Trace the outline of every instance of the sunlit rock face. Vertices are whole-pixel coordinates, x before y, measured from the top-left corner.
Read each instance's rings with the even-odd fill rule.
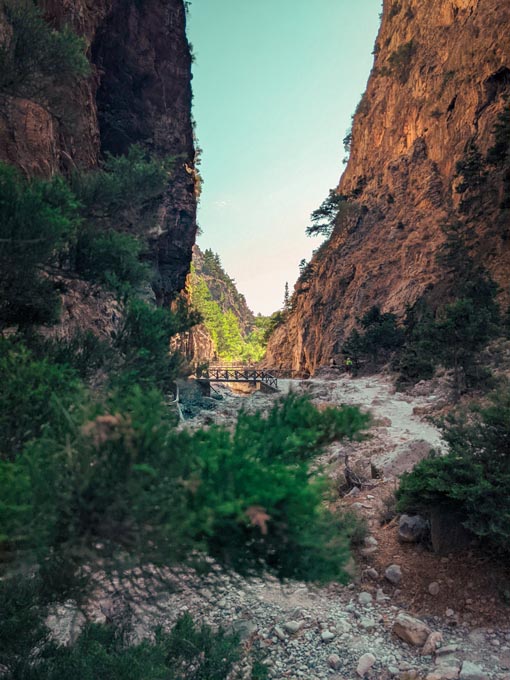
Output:
[[[458,217],[461,195],[457,192],[456,163],[463,158],[467,145],[473,141],[484,155],[494,142],[493,127],[510,93],[510,5],[496,0],[385,0],[382,21],[374,52],[374,65],[365,94],[354,117],[350,158],[337,190],[351,196],[354,207],[338,225],[330,240],[313,262],[315,272],[307,282],[296,285],[297,302],[287,322],[273,334],[267,360],[270,364],[312,370],[336,353],[357,319],[373,305],[400,315],[427,291],[437,297],[445,292],[435,254],[444,237],[440,227]],[[487,267],[504,292],[510,287],[510,218],[500,207],[505,189],[505,172],[489,166],[489,177],[482,197],[462,215],[473,230],[474,255]]]
[[[151,152],[160,157],[176,156],[176,175],[170,179],[165,197],[160,207],[158,223],[150,237],[149,255],[158,273],[154,292],[159,301],[166,304],[184,286],[191,260],[196,231],[196,203],[193,165],[194,151],[191,117],[191,57],[185,31],[184,0],[41,0],[40,5],[49,23],[57,27],[67,24],[86,40],[93,73],[86,81],[78,83],[66,93],[70,120],[64,124],[39,105],[21,99],[12,99],[0,108],[0,159],[18,166],[28,175],[48,176],[57,172],[68,174],[75,169],[95,168],[104,152],[123,153],[132,143],[143,143]],[[0,36],[3,24],[0,15]]]

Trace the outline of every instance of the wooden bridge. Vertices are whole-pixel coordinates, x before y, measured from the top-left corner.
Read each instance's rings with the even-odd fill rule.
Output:
[[[254,386],[260,385],[261,390],[268,392],[278,392],[278,379],[265,369],[259,369],[250,367],[240,366],[236,367],[232,366],[215,366],[204,369],[197,373],[196,378],[199,383],[206,387],[210,387],[211,383],[250,383]]]

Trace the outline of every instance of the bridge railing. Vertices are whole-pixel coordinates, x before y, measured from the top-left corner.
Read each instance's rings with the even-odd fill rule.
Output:
[[[259,382],[278,390],[278,378],[265,370],[253,368],[237,367],[235,368],[222,366],[220,367],[211,367],[205,368],[196,374],[197,379],[210,382],[247,382],[255,384]]]

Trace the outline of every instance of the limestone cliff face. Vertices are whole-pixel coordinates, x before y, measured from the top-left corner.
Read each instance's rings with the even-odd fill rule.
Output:
[[[49,23],[57,27],[67,24],[86,40],[93,75],[70,89],[66,94],[73,120],[63,122],[37,103],[12,97],[0,109],[0,159],[18,166],[28,175],[48,176],[57,172],[69,173],[74,169],[95,168],[105,150],[120,154],[134,143],[144,143],[156,156],[176,156],[176,171],[169,183],[163,203],[160,207],[157,227],[150,236],[150,256],[159,274],[154,293],[161,303],[168,303],[183,286],[189,269],[196,232],[196,203],[193,164],[194,150],[191,117],[191,57],[185,31],[184,0],[43,0],[39,3]]]
[[[339,350],[342,341],[359,317],[373,305],[400,315],[429,289],[440,290],[441,271],[434,257],[443,239],[441,225],[459,216],[456,167],[470,143],[475,143],[483,154],[494,144],[493,127],[510,93],[510,4],[494,0],[385,0],[380,30],[374,52],[374,66],[365,93],[354,116],[350,159],[337,191],[349,197],[349,206],[328,242],[312,260],[313,273],[309,280],[296,284],[295,309],[285,325],[276,330],[269,347],[268,363],[312,370]],[[473,254],[485,264],[501,287],[507,291],[510,283],[510,249],[509,214],[500,207],[505,182],[504,173],[492,167],[482,196],[461,216],[474,229]]]

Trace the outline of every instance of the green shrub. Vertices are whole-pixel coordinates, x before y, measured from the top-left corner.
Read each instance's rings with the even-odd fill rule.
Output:
[[[82,213],[87,222],[93,224],[96,229],[128,229],[135,233],[147,233],[154,225],[161,202],[161,198],[168,184],[174,165],[174,158],[158,159],[150,155],[140,145],[131,145],[126,155],[115,156],[107,154],[102,169],[74,174],[71,180],[71,186],[82,206]]]
[[[89,64],[85,56],[85,42],[66,27],[59,31],[52,29],[45,21],[40,10],[30,0],[0,0],[0,10],[5,16],[9,29],[3,31],[0,46],[0,95],[30,99],[49,106],[53,109],[64,110],[62,86],[73,84],[77,78],[87,76],[90,70]]]
[[[80,231],[76,245],[75,264],[76,272],[86,279],[98,282],[120,293],[125,293],[149,281],[151,277],[151,270],[149,266],[141,262],[139,258],[142,251],[142,243],[134,236],[113,231],[99,232],[89,229]]]
[[[401,45],[394,51],[390,55],[387,62],[389,66],[384,66],[381,70],[381,75],[390,75],[395,77],[403,84],[407,83],[412,65],[412,60],[417,48],[414,39]]]
[[[342,348],[343,353],[349,356],[356,362],[364,358],[368,358],[376,365],[382,355],[387,357],[389,353],[399,350],[404,342],[404,331],[398,326],[396,316],[390,313],[381,313],[378,307],[374,306],[364,315],[360,322],[363,332],[354,329]]]
[[[43,271],[58,263],[58,255],[66,251],[68,242],[74,237],[79,220],[76,200],[61,178],[56,178],[50,181],[34,180],[26,181],[14,167],[0,163],[0,205],[2,216],[0,223],[0,328],[10,325],[28,326],[39,323],[47,323],[57,320],[58,298],[52,284]]]
[[[190,313],[183,305],[174,311],[156,307],[139,300],[133,299],[128,304],[121,327],[114,340],[114,349],[118,351],[122,357],[118,374],[111,377],[115,385],[139,384],[148,387],[156,387],[166,392],[171,388],[182,367],[182,358],[176,353],[170,353],[170,338],[178,333],[187,330],[198,323],[201,318],[195,313]]]
[[[318,412],[306,398],[292,396],[274,407],[268,417],[241,415],[233,433],[220,427],[192,434],[176,431],[159,392],[143,392],[138,388],[112,396],[105,404],[69,413],[67,431],[58,434],[53,427],[44,431],[40,439],[32,441],[13,463],[0,463],[0,525],[12,549],[27,557],[32,552],[42,564],[48,590],[70,589],[85,554],[107,558],[124,553],[127,560],[141,559],[146,563],[169,565],[188,562],[205,566],[203,555],[209,554],[226,567],[245,574],[259,573],[265,568],[280,577],[324,581],[343,577],[342,567],[349,553],[342,520],[334,517],[323,507],[326,480],[310,473],[310,465],[323,446],[336,439],[355,436],[369,421],[354,407]]]
[[[0,383],[2,387],[0,394],[0,456],[5,459],[10,459],[20,452],[24,444],[32,439],[40,436],[46,427],[51,427],[54,431],[61,432],[65,428],[67,421],[67,414],[82,397],[82,387],[74,371],[68,367],[53,365],[46,360],[34,360],[32,353],[22,346],[3,339],[0,342]]]
[[[45,360],[50,364],[56,364],[60,366],[67,366],[75,370],[81,379],[86,380],[100,370],[110,365],[113,360],[113,354],[111,344],[106,341],[102,340],[91,332],[79,332],[68,338],[46,338],[36,335],[25,339],[30,350],[36,359]]]
[[[468,418],[464,416],[451,417],[443,426],[443,434],[449,449],[447,455],[429,458],[419,463],[411,473],[404,475],[397,493],[399,511],[429,512],[435,508],[445,507],[461,515],[464,519],[464,525],[476,535],[486,540],[488,544],[506,552],[510,551],[510,418],[510,390],[493,394],[490,406],[479,408]]]

